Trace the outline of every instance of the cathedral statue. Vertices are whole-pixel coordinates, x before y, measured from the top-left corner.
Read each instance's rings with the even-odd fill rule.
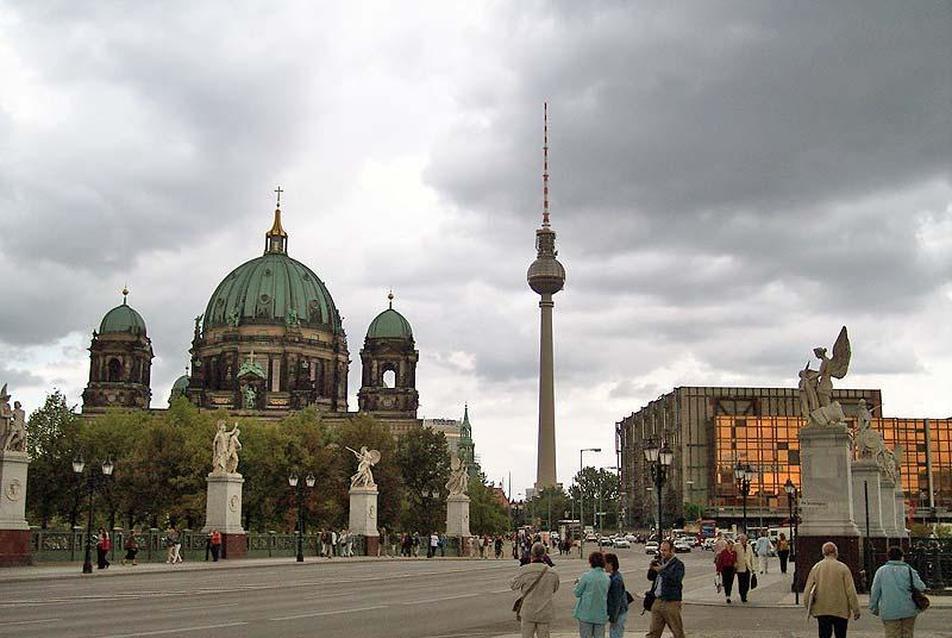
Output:
[[[468,491],[468,482],[469,478],[467,464],[456,456],[451,459],[451,471],[449,479],[446,484],[446,488],[449,492],[449,496],[455,496],[466,495]]]
[[[0,389],[0,450],[5,449],[7,440],[11,432],[13,417],[13,411],[10,405],[9,401],[11,397],[8,393],[6,383]]]
[[[254,389],[251,385],[246,385],[242,391],[243,401],[243,409],[252,410],[256,408],[256,393]]]
[[[859,399],[858,410],[857,416],[858,426],[854,441],[854,456],[858,459],[878,459],[880,452],[885,449],[885,445],[882,435],[871,428],[871,423],[872,417],[871,412],[866,403],[865,399]]]
[[[351,489],[358,488],[375,488],[376,486],[372,475],[371,468],[379,462],[381,457],[380,452],[376,450],[368,450],[367,446],[362,446],[359,452],[347,447],[346,449],[353,453],[358,461],[357,471],[351,478]]]
[[[805,368],[799,372],[799,390],[802,414],[813,425],[825,426],[844,422],[845,416],[839,403],[832,400],[833,385],[832,378],[841,379],[846,376],[851,358],[851,348],[846,327],[843,326],[833,346],[832,356],[828,356],[826,347],[818,347],[813,350],[814,355],[820,360],[819,370],[812,370],[808,362]]]

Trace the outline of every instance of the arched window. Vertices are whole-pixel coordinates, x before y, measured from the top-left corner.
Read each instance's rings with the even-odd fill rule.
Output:
[[[386,369],[383,374],[382,380],[383,382],[383,386],[387,388],[391,388],[395,387],[396,372],[392,369]]]
[[[107,368],[107,382],[121,382],[122,365],[121,361],[117,358],[111,358],[108,363]]]

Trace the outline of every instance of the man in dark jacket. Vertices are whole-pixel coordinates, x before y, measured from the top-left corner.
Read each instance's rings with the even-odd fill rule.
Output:
[[[684,565],[674,554],[672,541],[664,540],[660,545],[661,560],[652,562],[648,572],[648,579],[654,582],[653,591],[655,595],[655,600],[651,608],[651,623],[647,638],[661,638],[665,625],[670,628],[674,638],[685,638],[681,616],[682,598],[682,583],[685,571]]]

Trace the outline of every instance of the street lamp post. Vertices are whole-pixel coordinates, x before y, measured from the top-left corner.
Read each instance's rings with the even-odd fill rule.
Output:
[[[738,462],[735,467],[734,472],[738,490],[742,498],[742,505],[743,521],[742,526],[744,535],[747,533],[747,500],[750,490],[751,482],[755,473],[749,464],[742,464]]]
[[[673,461],[673,453],[665,442],[660,449],[653,441],[649,441],[645,444],[644,451],[644,456],[649,465],[657,496],[658,510],[657,514],[658,536],[659,547],[663,539],[662,504],[662,488],[666,478],[667,472]]]
[[[578,485],[579,493],[579,514],[580,526],[582,529],[582,540],[584,544],[584,524],[585,522],[584,517],[583,494],[581,487],[581,484]],[[585,448],[580,450],[580,476],[583,469],[583,452],[601,452],[601,448]]]
[[[795,506],[797,498],[797,489],[790,478],[788,477],[784,485],[784,489],[787,495],[790,521],[791,535],[791,544],[793,559],[793,581],[792,585],[795,595],[795,604],[799,606],[799,591],[797,585],[797,563],[796,534],[798,530],[798,520]]]
[[[93,496],[97,483],[100,479],[100,475],[96,475],[91,467],[86,477],[88,497],[88,512],[85,551],[82,573],[89,574],[93,571],[91,559],[92,539],[93,509]],[[115,466],[112,461],[107,459],[101,463],[101,478],[110,477],[113,473]],[[72,466],[74,473],[82,477],[86,464],[82,457],[79,457],[72,462]]]
[[[297,525],[298,529],[296,562],[304,562],[303,541],[305,534],[303,487],[297,475],[292,473],[288,478],[288,482],[290,487],[294,488],[297,505]],[[308,488],[313,488],[316,482],[316,478],[310,472],[305,478],[305,483]]]

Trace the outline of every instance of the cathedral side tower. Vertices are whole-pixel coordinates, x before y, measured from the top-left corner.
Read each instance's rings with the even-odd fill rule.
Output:
[[[152,360],[154,356],[144,318],[127,303],[128,290],[124,288],[122,304],[112,309],[103,316],[98,332],[94,330],[90,348],[90,368],[88,385],[83,393],[83,413],[100,412],[109,407],[144,409],[149,407],[151,398],[150,380]]]
[[[416,388],[416,365],[419,358],[410,324],[401,314],[393,309],[393,294],[389,293],[389,306],[370,323],[363,348],[360,352],[362,367],[362,381],[358,396],[359,411],[410,418],[416,418],[419,400]]]

